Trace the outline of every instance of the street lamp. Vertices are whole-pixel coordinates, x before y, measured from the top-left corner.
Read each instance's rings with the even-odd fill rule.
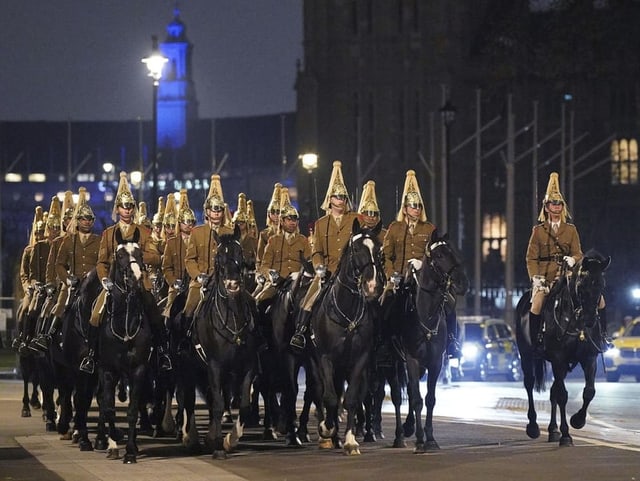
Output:
[[[444,128],[442,167],[442,171],[445,181],[441,189],[442,195],[441,200],[442,206],[441,210],[442,214],[443,233],[448,232],[450,228],[449,221],[449,216],[450,206],[449,201],[450,179],[450,126],[455,120],[457,110],[448,98],[445,103],[439,110]]]
[[[153,79],[153,131],[151,147],[152,175],[152,193],[151,198],[156,200],[157,196],[158,173],[157,158],[157,131],[158,127],[157,108],[157,102],[159,82],[162,76],[162,71],[168,60],[159,50],[157,38],[154,34],[152,37],[152,51],[150,56],[140,60],[147,65],[148,72],[148,76]]]
[[[318,155],[314,153],[307,153],[300,155],[300,157],[303,168],[308,171],[308,181],[309,181],[307,197],[308,209],[308,218],[309,222],[313,222],[313,216],[312,203],[311,199],[314,192],[313,173],[318,166]]]

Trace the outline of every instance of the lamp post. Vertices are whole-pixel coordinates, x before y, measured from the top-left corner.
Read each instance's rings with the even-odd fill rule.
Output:
[[[162,71],[167,60],[158,49],[157,35],[152,37],[152,51],[149,57],[143,58],[141,61],[146,64],[148,71],[148,76],[153,79],[153,118],[152,122],[153,126],[153,131],[151,147],[152,177],[152,192],[151,199],[157,199],[158,168],[157,161],[157,129],[158,125],[157,112],[157,101],[159,82],[162,76]]]
[[[447,98],[444,104],[439,110],[442,120],[444,136],[443,141],[442,172],[445,180],[441,190],[442,194],[441,200],[442,206],[442,217],[441,221],[443,225],[442,232],[444,233],[449,232],[450,228],[449,219],[450,205],[449,201],[450,193],[450,134],[450,126],[455,121],[456,109],[448,98]]]
[[[300,156],[301,162],[303,167],[308,173],[308,182],[309,182],[307,195],[308,211],[308,221],[313,222],[312,195],[315,199],[314,190],[313,173],[318,166],[318,155],[314,153],[305,153]]]

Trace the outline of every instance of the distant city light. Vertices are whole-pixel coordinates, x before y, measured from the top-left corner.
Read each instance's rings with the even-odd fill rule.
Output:
[[[39,183],[46,182],[46,175],[43,173],[32,173],[28,175],[28,181],[30,182]]]
[[[22,174],[10,172],[5,175],[5,182],[22,182]]]

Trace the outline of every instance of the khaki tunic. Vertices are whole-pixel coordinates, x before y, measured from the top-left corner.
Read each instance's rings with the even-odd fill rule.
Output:
[[[557,234],[553,234],[550,224],[546,222],[533,227],[526,254],[527,269],[530,279],[535,275],[544,276],[547,282],[547,286],[551,286],[557,277],[563,261],[563,256],[571,256],[578,262],[582,259],[583,255],[577,230],[574,225],[560,222]],[[535,314],[539,314],[547,294],[545,290],[536,290],[533,294],[531,312]],[[604,307],[604,301],[601,297],[601,303]]]
[[[314,230],[315,236],[314,250],[312,256],[313,265],[316,267],[321,264],[326,265],[328,270],[333,274],[336,270],[342,253],[348,242],[352,233],[353,220],[357,218],[357,214],[353,212],[349,212],[342,215],[342,219],[339,227],[332,215],[328,214],[317,220]]]
[[[210,224],[203,224],[194,228],[188,241],[185,257],[185,263],[187,271],[191,279],[189,286],[189,290],[184,311],[186,316],[191,316],[195,310],[200,299],[200,284],[197,280],[198,275],[203,273],[209,276],[213,275],[215,266],[215,257],[218,245],[214,237]],[[226,226],[220,226],[217,231],[219,235],[226,235],[235,233],[232,229]]]
[[[84,243],[81,240],[80,234],[76,234],[66,235],[62,241],[56,257],[55,266],[56,274],[61,283],[60,291],[58,297],[57,302],[53,310],[53,314],[60,318],[64,312],[67,303],[69,292],[67,281],[69,275],[73,275],[81,279],[96,267],[101,239],[99,235],[90,233]]]
[[[270,269],[275,269],[283,279],[293,272],[297,272],[301,269],[300,253],[307,260],[311,255],[311,249],[307,239],[304,235],[295,232],[290,239],[286,239],[285,234],[282,233],[271,236],[264,251],[264,256],[259,271],[263,275],[268,278],[268,273]]]
[[[56,285],[61,281],[56,271],[56,261],[59,249],[63,241],[67,234],[62,234],[54,239],[51,243],[47,264],[45,278],[46,276],[46,283]]]
[[[247,234],[241,238],[240,243],[242,248],[245,265],[255,264],[256,260],[258,240],[253,235]]]
[[[177,235],[167,239],[162,260],[162,271],[165,279],[169,286],[168,291],[167,300],[163,314],[166,318],[169,316],[172,305],[179,291],[173,286],[177,279],[184,280],[186,277],[186,266],[185,262],[187,247],[187,242],[183,239],[182,235]]]
[[[32,249],[29,260],[29,279],[30,283],[37,282],[45,283],[46,277],[47,263],[51,245],[50,241],[46,240],[36,242]]]
[[[259,268],[263,258],[265,249],[269,239],[271,236],[276,234],[276,230],[275,227],[268,226],[259,233],[257,249],[256,256],[256,267]]]
[[[558,270],[562,262],[563,256],[572,256],[578,263],[583,257],[579,236],[575,225],[561,222],[559,226],[557,234],[553,234],[550,224],[548,222],[534,226],[530,237],[526,255],[527,270],[530,278],[536,275],[540,275],[544,276],[549,284],[553,282],[557,276]]]
[[[435,226],[429,222],[417,222],[414,228],[413,235],[409,230],[409,226],[407,222],[394,221],[390,225],[385,236],[383,243],[383,250],[385,258],[385,273],[388,279],[395,272],[403,273],[409,259],[418,259],[422,260],[425,254],[433,232],[435,230]]]

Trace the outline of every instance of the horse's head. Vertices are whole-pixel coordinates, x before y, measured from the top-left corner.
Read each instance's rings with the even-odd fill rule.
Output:
[[[610,257],[605,257],[596,251],[591,250],[583,257],[582,261],[578,263],[574,266],[571,278],[572,288],[583,313],[591,313],[595,319],[595,314],[597,310],[600,299],[606,285],[604,273],[609,266],[611,261]],[[591,319],[585,319],[586,322]]]
[[[136,228],[133,239],[127,241],[123,239],[119,228],[115,230],[115,238],[117,245],[114,256],[114,282],[124,287],[128,290],[134,287],[142,285],[143,272],[144,268],[142,251],[139,244],[140,234],[139,230]]]
[[[381,293],[384,286],[384,278],[381,245],[378,239],[381,227],[380,223],[374,228],[361,227],[358,220],[354,219],[352,230],[352,235],[342,257],[338,270],[341,274],[345,271],[347,278],[353,278],[367,299],[377,298]]]
[[[228,294],[233,295],[238,294],[241,290],[243,283],[243,254],[240,242],[240,228],[236,226],[233,234],[226,234],[219,236],[214,232],[215,239],[218,245],[215,260],[215,265],[216,277],[224,286]]]
[[[467,291],[469,287],[469,281],[465,271],[460,257],[448,240],[448,233],[441,236],[438,235],[438,231],[434,230],[427,248],[428,250],[428,260],[432,269],[439,277],[435,282],[446,284],[449,291],[459,295],[464,295]],[[421,269],[422,276],[432,275],[425,269]],[[421,280],[420,285],[425,284]]]

